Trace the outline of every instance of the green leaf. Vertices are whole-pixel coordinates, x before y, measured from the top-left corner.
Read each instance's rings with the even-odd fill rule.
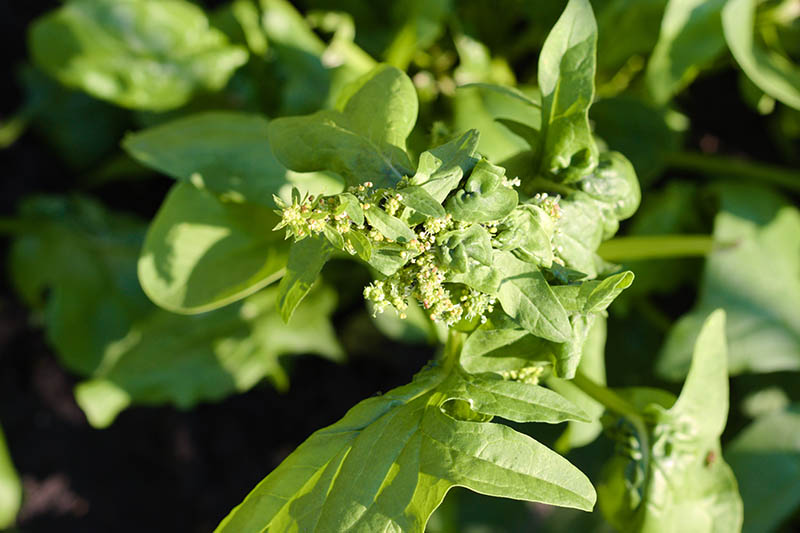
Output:
[[[358,226],[364,225],[364,212],[360,202],[352,193],[340,193],[337,197],[341,203],[345,206],[344,211],[348,216],[352,222]]]
[[[30,29],[30,46],[34,63],[67,86],[79,88],[98,98],[107,100],[124,107],[155,111],[173,109],[186,103],[197,89],[220,90],[236,69],[247,61],[247,52],[241,47],[229,45],[223,33],[210,27],[207,19],[200,8],[186,1],[131,0],[124,2],[109,0],[73,0],[36,21]]]
[[[339,173],[349,185],[371,181],[380,187],[394,185],[403,177],[410,174],[411,163],[405,148],[405,141],[416,121],[418,106],[416,93],[412,82],[401,70],[382,64],[344,89],[337,104],[337,110],[324,110],[307,116],[278,118],[270,123],[269,136],[273,150],[279,161],[292,170],[303,172],[328,170]]]
[[[504,313],[495,310],[486,322],[473,331],[465,341],[461,357],[461,364],[466,371],[475,374],[490,372],[502,375],[504,372],[555,363],[557,345],[539,337],[530,334]]]
[[[626,289],[631,286],[634,280],[634,274],[630,271],[626,271],[598,280],[587,281],[573,285],[558,285],[551,287],[554,293],[568,313],[577,313],[586,315],[603,311]]]
[[[800,68],[787,57],[778,51],[767,48],[755,39],[756,23],[755,17],[757,4],[756,0],[729,0],[722,11],[722,23],[725,39],[736,61],[751,81],[766,93],[787,105],[800,110]]]
[[[173,312],[190,313],[203,312],[223,306],[251,294],[278,279],[286,263],[289,245],[278,232],[270,231],[280,219],[269,209],[255,204],[223,202],[213,194],[186,183],[179,183],[172,188],[149,228],[139,262],[139,279],[147,295],[160,306]]]
[[[483,227],[477,224],[472,224],[465,229],[448,231],[437,236],[437,244],[441,247],[440,260],[447,269],[447,282],[460,283],[491,295],[497,294],[500,281],[500,275],[493,266],[493,252],[491,238],[488,231]]]
[[[23,492],[20,480],[15,470],[8,450],[5,442],[5,438],[1,427],[0,430],[0,529],[4,529],[13,525],[17,514],[21,506]]]
[[[289,253],[288,262],[286,266],[286,272],[280,282],[278,290],[278,309],[284,321],[288,323],[296,308],[311,289],[323,267],[331,255],[333,249],[325,239],[317,236],[313,236],[293,243]]]
[[[728,317],[726,331],[730,349],[730,370],[732,374],[747,372],[769,372],[800,369],[800,316],[797,312],[800,300],[800,211],[780,196],[760,188],[728,184],[718,189],[721,195],[721,211],[715,216],[714,241],[732,245],[713,251],[707,258],[696,307],[676,323],[670,333],[658,360],[657,370],[663,376],[676,380],[684,375],[688,366],[690,351],[704,318],[715,308],[724,308]]]
[[[567,314],[564,308],[557,298],[539,270],[529,264],[515,258],[510,252],[495,251],[494,264],[503,277],[498,294],[498,299],[505,313],[532,334],[556,342],[563,342],[569,339],[572,333]]]
[[[475,156],[480,135],[477,130],[469,130],[457,138],[446,143],[424,152],[420,156],[417,171],[410,181],[411,185],[419,185],[434,198],[437,202],[442,203],[450,192],[457,187],[464,175],[468,174],[474,167],[478,160]]]
[[[463,486],[480,493],[590,510],[594,502],[594,491],[588,479],[564,459],[531,438],[500,424],[472,421],[498,415],[511,420],[553,422],[585,416],[555,394],[532,385],[471,376],[448,364],[421,371],[412,383],[358,403],[336,424],[316,432],[256,487],[246,499],[217,527],[218,532],[276,530],[314,531],[320,528],[351,532],[399,531],[422,533],[430,515],[453,486]],[[467,409],[468,420],[448,416],[447,411],[457,414],[453,403]]]
[[[175,120],[126,136],[122,144],[129,154],[140,162],[179,180],[189,182],[199,188],[204,188],[232,201],[246,202],[273,207],[272,195],[277,193],[289,183],[288,172],[273,156],[268,143],[268,121],[259,115],[234,112],[204,112]]]
[[[557,255],[562,258],[566,267],[583,273],[590,277],[595,277],[598,272],[598,258],[596,251],[603,239],[604,228],[602,223],[604,219],[600,204],[583,192],[576,192],[561,200],[560,205],[561,216],[556,222],[556,229],[553,240],[553,246],[557,251]]]
[[[735,437],[725,450],[725,454],[738,480],[744,505],[744,533],[758,533],[777,530],[780,524],[800,507],[800,443],[797,438],[800,433],[800,406],[795,404],[784,410],[771,413],[758,418]]]
[[[588,119],[588,111],[594,96],[594,80],[596,64],[597,27],[589,0],[570,0],[566,8],[546,39],[539,57],[538,81],[542,94],[542,109],[540,159],[540,171],[557,175],[561,181],[570,181],[591,172],[597,164],[598,151],[591,134]]]
[[[223,309],[192,316],[177,315],[155,308],[132,324],[126,336],[108,347],[100,364],[89,380],[79,383],[75,390],[76,400],[93,426],[100,428],[110,425],[118,413],[129,404],[149,405],[172,404],[182,408],[189,408],[202,401],[218,401],[234,393],[248,390],[266,377],[281,391],[288,386],[288,377],[278,358],[284,354],[315,353],[340,361],[342,354],[329,318],[335,304],[335,295],[331,289],[316,291],[297,309],[295,320],[285,326],[275,306],[277,288],[271,287]]]
[[[556,450],[560,453],[565,454],[572,449],[584,446],[594,441],[602,432],[603,428],[600,418],[604,410],[604,406],[586,394],[569,380],[552,376],[547,379],[547,385],[555,391],[569,400],[588,414],[590,421],[570,421],[566,429],[555,443]],[[604,385],[606,381],[605,360],[606,332],[606,321],[604,316],[598,316],[591,327],[582,346],[582,352],[577,370],[598,384]]]
[[[516,99],[532,107],[539,108],[540,104],[525,94],[517,88],[508,86],[489,83],[483,83],[478,82],[474,83],[468,83],[460,86],[459,88],[476,88],[495,92],[508,97]]]
[[[648,89],[655,103],[662,105],[666,104],[672,96],[688,85],[696,77],[700,70],[710,63],[724,51],[725,41],[722,30],[721,12],[726,0],[669,0],[662,21],[658,41],[648,62],[645,81]]]
[[[742,522],[742,503],[733,473],[721,456],[719,438],[726,423],[728,411],[728,378],[724,330],[725,313],[717,310],[706,321],[698,338],[690,371],[680,396],[673,405],[657,399],[658,391],[642,394],[633,403],[641,414],[632,435],[624,417],[617,420],[614,426],[619,433],[620,444],[617,448],[617,455],[607,463],[603,481],[598,486],[601,511],[612,524],[623,531],[677,533],[686,531],[719,533],[740,531]]]
[[[488,222],[501,219],[511,213],[518,204],[518,196],[515,190],[504,183],[505,168],[493,165],[484,159],[476,164],[464,186],[448,199],[446,205],[447,213],[453,216],[454,220],[470,222]]]
[[[16,236],[11,247],[9,269],[15,288],[27,305],[44,311],[47,341],[58,351],[61,362],[73,372],[85,375],[91,373],[98,365],[105,347],[126,335],[130,322],[153,307],[141,290],[136,277],[136,262],[146,228],[141,221],[129,216],[111,214],[94,201],[80,197],[31,197],[20,206],[18,220],[23,226],[24,232]]]
[[[444,209],[438,201],[434,198],[421,186],[416,186],[412,185],[401,189],[397,192],[401,196],[400,202],[406,206],[425,216],[439,218],[444,217],[446,214]]]
[[[549,268],[553,261],[553,238],[555,230],[555,224],[551,216],[546,213],[541,207],[530,204],[520,204],[498,227],[498,232],[494,240],[495,246],[502,250],[514,251],[517,257],[533,264]]]
[[[409,228],[407,224],[398,218],[388,214],[383,210],[374,206],[370,206],[365,212],[366,220],[386,238],[399,243],[409,242],[416,239],[416,234]]]
[[[275,286],[226,308],[192,316],[173,314],[152,305],[138,285],[136,266],[145,231],[145,223],[127,216],[111,213],[86,198],[37,197],[26,201],[17,220],[24,232],[14,238],[11,256],[11,275],[18,292],[31,307],[43,310],[45,333],[62,363],[73,372],[87,379],[75,388],[76,397],[92,425],[105,428],[128,404],[173,404],[186,409],[201,401],[218,400],[236,392],[247,390],[266,377],[283,390],[288,382],[278,356],[313,352],[337,359],[341,352],[328,319],[336,302],[331,290],[317,291],[298,311],[302,318],[285,327],[275,305]]]

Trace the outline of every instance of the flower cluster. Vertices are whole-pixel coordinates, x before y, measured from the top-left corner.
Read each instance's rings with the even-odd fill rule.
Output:
[[[364,289],[364,298],[373,304],[375,313],[381,313],[389,307],[395,307],[401,318],[405,318],[410,298],[417,300],[431,319],[451,326],[462,320],[486,322],[487,315],[493,311],[496,300],[494,296],[463,284],[450,282],[448,267],[442,263],[447,237],[441,238],[445,233],[468,228],[472,223],[454,220],[450,214],[440,217],[430,217],[409,228],[416,237],[405,242],[396,242],[386,237],[378,227],[374,227],[364,218],[363,213],[376,207],[400,222],[407,223],[408,218],[403,206],[403,187],[407,184],[405,179],[396,189],[375,189],[370,181],[350,188],[343,194],[326,197],[302,196],[293,190],[291,204],[275,197],[281,221],[274,229],[286,228],[287,238],[292,237],[296,240],[322,234],[341,249],[355,255],[351,232],[361,233],[355,236],[368,242],[372,250],[382,246],[390,246],[399,253],[403,265],[388,277],[373,282]],[[554,219],[560,217],[559,196],[549,196],[545,193],[536,196],[531,200]],[[493,245],[502,221],[479,223],[491,236]],[[538,379],[534,369],[528,373],[508,379]],[[512,187],[518,183],[516,179],[503,184]]]

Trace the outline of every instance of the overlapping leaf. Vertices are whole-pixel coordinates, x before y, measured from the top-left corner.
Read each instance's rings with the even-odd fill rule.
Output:
[[[779,195],[760,188],[728,184],[719,190],[721,195],[721,210],[715,219],[714,240],[727,245],[712,252],[707,260],[696,307],[674,325],[662,351],[657,368],[661,374],[672,379],[678,379],[685,374],[690,358],[691,347],[703,321],[713,308],[724,308],[728,317],[726,334],[730,345],[730,373],[794,370],[800,368],[800,316],[797,312],[800,301],[800,212]]]
[[[18,290],[31,306],[44,308],[46,333],[65,366],[90,380],[78,386],[76,394],[92,425],[105,426],[130,403],[154,404],[171,403],[185,408],[205,400],[215,400],[249,388],[267,376],[279,387],[285,387],[288,379],[277,358],[284,354],[314,352],[334,358],[342,356],[328,319],[335,301],[330,291],[320,291],[297,311],[304,316],[286,328],[275,305],[276,288],[249,297],[235,306],[195,316],[176,315],[155,307],[142,292],[136,279],[136,259],[144,234],[144,224],[132,218],[108,213],[100,205],[87,199],[39,198],[27,203],[17,223],[27,232],[15,240],[11,256],[11,271]]]
[[[724,334],[725,313],[717,310],[706,321],[696,343],[692,365],[680,395],[673,403],[667,393],[650,389],[637,389],[625,394],[640,413],[639,423],[633,423],[633,433],[621,438],[616,456],[607,463],[603,481],[598,487],[601,511],[612,524],[624,531],[679,533],[687,531],[720,533],[740,530],[742,522],[742,503],[733,473],[721,456],[719,438],[726,424],[728,409],[728,384],[726,348]],[[623,416],[614,422],[615,428],[625,428],[628,420]]]
[[[452,486],[464,486],[481,493],[590,510],[594,504],[594,491],[589,480],[567,461],[534,440],[503,425],[489,422],[493,415],[516,421],[556,422],[583,418],[583,414],[553,392],[532,385],[467,375],[447,364],[422,371],[410,384],[357,404],[337,423],[315,433],[266,478],[253,491],[218,527],[217,532],[250,531],[350,531],[354,532],[397,531],[422,533],[429,517]]]
[[[763,415],[743,430],[725,449],[725,454],[738,480],[744,504],[744,533],[758,533],[776,530],[781,522],[800,506],[800,440],[800,406],[794,404],[786,409]]]
[[[178,107],[186,103],[197,89],[217,90],[224,86],[233,72],[247,60],[247,52],[240,47],[230,45],[222,33],[210,27],[207,18],[200,8],[187,1],[130,0],[119,2],[112,0],[73,0],[38,20],[32,27],[30,34],[31,53],[36,64],[67,86],[80,88],[94,96],[129,108],[162,111]]]
[[[323,110],[308,116],[278,118],[270,124],[270,140],[275,156],[288,168],[301,172],[328,170],[338,173],[351,185],[371,181],[381,187],[395,184],[403,177],[411,174],[411,163],[405,148],[405,142],[416,121],[418,104],[415,90],[411,81],[404,73],[393,67],[382,64],[344,89],[337,103],[337,110]]]
[[[726,3],[722,13],[722,22],[725,39],[736,61],[751,81],[766,93],[789,106],[800,110],[800,67],[779,51],[767,48],[756,38],[756,0],[732,0]]]

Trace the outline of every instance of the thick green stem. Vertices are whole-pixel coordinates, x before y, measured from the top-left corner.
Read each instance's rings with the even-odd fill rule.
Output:
[[[466,335],[465,333],[450,329],[448,333],[448,337],[441,356],[441,360],[445,368],[450,368],[456,365],[458,362],[460,354]]]
[[[653,235],[651,236],[636,236],[618,237],[602,243],[598,250],[598,254],[604,259],[610,261],[623,261],[704,256],[711,252],[716,247],[712,235]]]
[[[667,165],[673,168],[726,177],[736,177],[773,184],[800,193],[800,172],[790,169],[748,161],[734,157],[688,152],[678,152],[667,155]]]
[[[627,419],[634,427],[640,440],[643,461],[647,464],[649,460],[649,437],[646,423],[639,412],[636,407],[610,389],[597,383],[579,371],[578,371],[572,381],[573,383],[585,393],[608,409]]]

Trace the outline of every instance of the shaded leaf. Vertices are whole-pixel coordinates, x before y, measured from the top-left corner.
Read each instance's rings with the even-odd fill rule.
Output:
[[[31,54],[35,63],[67,86],[80,88],[94,96],[130,108],[157,111],[167,110],[184,105],[196,89],[220,90],[236,69],[247,61],[247,52],[240,47],[229,45],[223,33],[210,27],[208,21],[200,8],[186,1],[131,0],[124,2],[109,0],[73,0],[36,21],[30,31]]]
[[[206,112],[182,118],[129,135],[123,140],[123,146],[129,154],[140,162],[175,178],[209,190],[228,200],[246,202],[273,207],[272,194],[278,194],[282,187],[290,183],[290,173],[273,156],[268,143],[268,121],[259,115],[234,112]],[[292,179],[303,179],[309,176],[300,176]]]
[[[311,289],[333,250],[329,243],[320,236],[312,236],[293,243],[290,250],[285,273],[280,282],[278,290],[278,309],[284,321],[288,323],[296,308]]]
[[[280,233],[271,231],[280,219],[269,208],[257,204],[225,202],[213,194],[187,183],[179,183],[172,188],[149,228],[139,262],[139,279],[147,295],[160,306],[175,312],[192,313],[205,311],[223,306],[251,294],[279,278],[286,264],[289,246]]]
[[[591,510],[595,495],[589,480],[565,460],[531,438],[499,424],[472,421],[476,414],[500,416],[519,421],[557,421],[584,416],[548,390],[522,383],[491,380],[465,374],[449,365],[435,366],[418,374],[412,383],[357,404],[336,424],[315,433],[254,489],[252,493],[220,524],[217,531],[316,529],[346,530],[356,532],[395,531],[422,532],[429,517],[451,487],[461,485],[481,493]],[[454,400],[463,400],[469,405],[470,421],[448,416],[445,405]]]
[[[756,0],[732,0],[727,2],[722,12],[722,22],[725,39],[736,61],[751,81],[766,93],[787,105],[800,110],[800,68],[787,57],[775,50],[767,48],[755,38],[756,25],[755,16],[757,4]]]
[[[712,61],[724,51],[725,41],[722,30],[721,13],[725,0],[669,0],[662,21],[658,41],[648,62],[645,81],[648,89],[655,103],[662,105],[666,104],[672,96],[692,82],[702,68]]]
[[[800,443],[797,438],[800,433],[800,407],[796,403],[785,410],[771,413],[758,418],[741,432],[725,449],[725,454],[738,480],[744,505],[744,533],[757,533],[773,531],[800,506]]]
[[[721,210],[715,218],[714,241],[733,245],[712,252],[707,259],[696,306],[673,326],[658,360],[657,369],[660,374],[675,380],[685,374],[690,359],[689,354],[702,322],[712,309],[722,307],[728,316],[726,333],[730,347],[730,371],[734,374],[745,372],[769,372],[800,369],[800,316],[797,312],[800,301],[800,212],[780,196],[760,188],[729,184],[718,189],[721,195]]]

